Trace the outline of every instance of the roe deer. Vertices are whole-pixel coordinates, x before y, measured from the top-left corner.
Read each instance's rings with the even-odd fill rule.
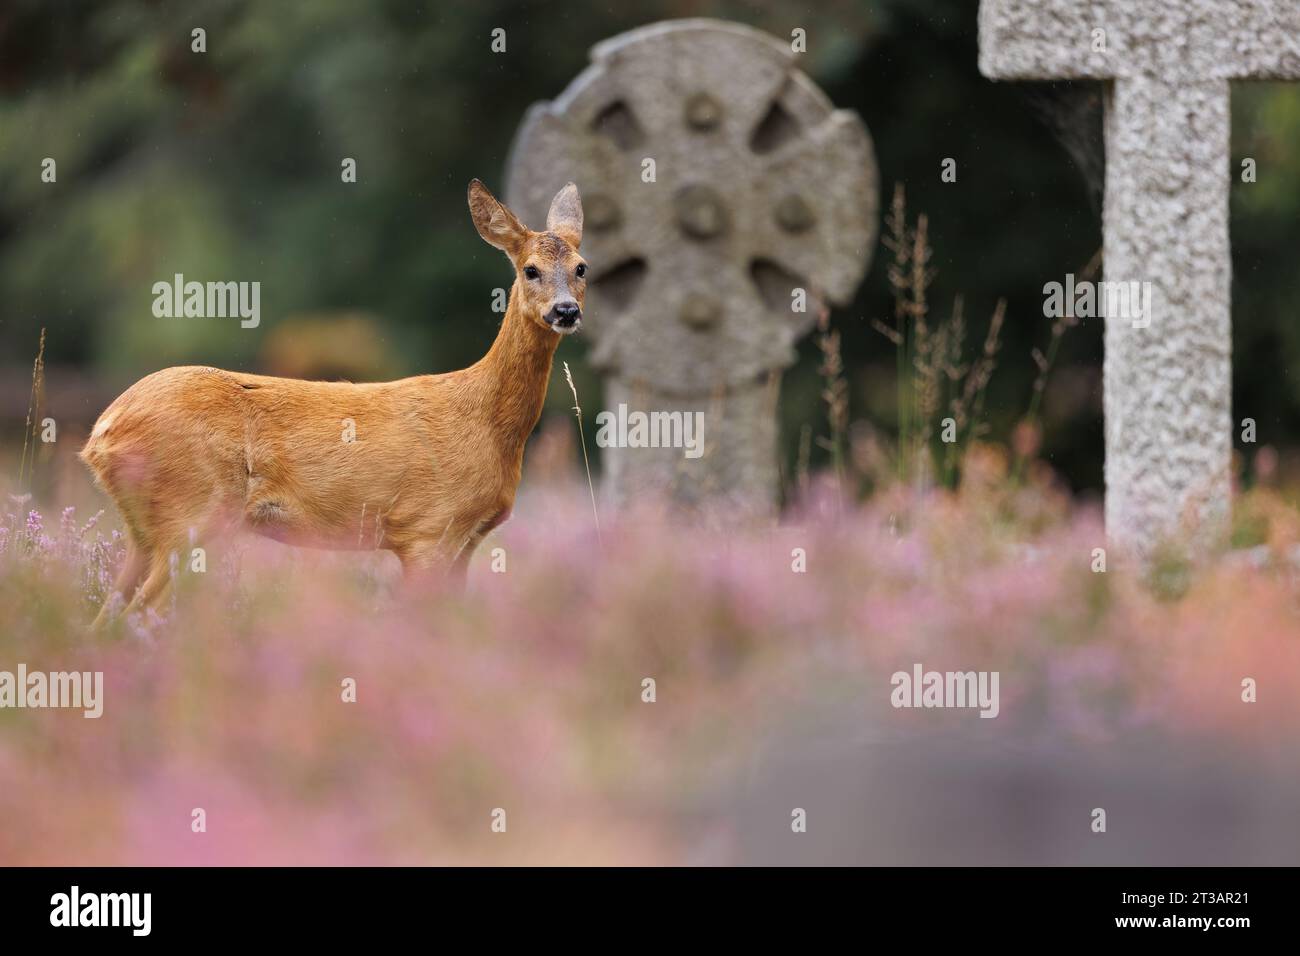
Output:
[[[463,582],[471,554],[482,538],[509,515],[521,476],[524,445],[539,419],[559,338],[579,330],[588,268],[578,252],[584,219],[577,187],[570,182],[553,198],[544,233],[529,230],[475,178],[468,188],[469,207],[479,235],[510,258],[516,270],[500,332],[484,358],[464,370],[379,383],[317,382],[240,373],[205,367],[171,367],[143,378],[117,398],[100,417],[80,455],[121,512],[129,536],[126,562],[92,627],[105,623],[116,592],[129,599],[128,611],[157,603],[170,581],[170,554],[240,525],[277,540],[335,549],[388,549],[396,554],[408,575],[440,570]]]

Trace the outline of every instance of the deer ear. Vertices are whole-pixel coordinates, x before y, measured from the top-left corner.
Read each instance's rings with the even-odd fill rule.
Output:
[[[473,221],[479,234],[486,242],[513,257],[528,236],[528,231],[505,205],[498,201],[480,180],[473,178],[468,187],[468,201]]]
[[[575,247],[580,245],[583,228],[583,213],[580,195],[574,182],[569,182],[554,197],[547,218],[547,229],[570,241]]]

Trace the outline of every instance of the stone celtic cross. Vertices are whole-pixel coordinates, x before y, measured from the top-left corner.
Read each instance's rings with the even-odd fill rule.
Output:
[[[989,78],[1036,80],[1083,78],[1109,81],[1105,101],[1106,182],[1103,220],[1105,281],[1151,283],[1153,312],[1142,324],[1111,316],[1106,321],[1104,375],[1106,522],[1109,537],[1142,552],[1189,521],[1201,530],[1221,529],[1230,507],[1232,439],[1229,214],[1229,81],[1247,78],[1300,79],[1300,5],[1293,0],[982,0],[979,19],[980,70]]]
[[[748,27],[708,20],[682,20],[643,27],[596,45],[590,65],[558,99],[531,108],[512,148],[507,179],[507,199],[528,222],[543,218],[551,195],[570,179],[581,189],[586,217],[584,252],[592,267],[586,322],[593,341],[592,361],[606,376],[605,409],[704,412],[704,455],[691,461],[676,448],[605,448],[603,452],[608,484],[620,500],[648,487],[668,490],[679,499],[724,498],[768,509],[777,487],[776,376],[795,359],[795,341],[812,326],[823,303],[847,303],[872,257],[877,218],[876,170],[870,139],[857,115],[834,107],[800,70],[791,45]]]

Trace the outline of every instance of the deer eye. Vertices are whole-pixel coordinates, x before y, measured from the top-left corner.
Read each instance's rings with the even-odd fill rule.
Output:
[[[582,278],[585,277],[587,270],[586,264],[579,264],[576,268],[575,273],[578,278]]]
[[[539,270],[534,266],[525,266],[524,273],[525,278],[532,280],[538,279],[540,275]]]

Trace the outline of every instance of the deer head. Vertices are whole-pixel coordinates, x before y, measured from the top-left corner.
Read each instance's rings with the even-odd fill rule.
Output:
[[[577,187],[570,182],[555,195],[549,211],[545,231],[536,232],[529,229],[478,180],[474,178],[469,185],[468,200],[473,220],[481,237],[509,257],[516,270],[512,299],[529,319],[559,334],[571,334],[579,329],[586,287],[587,265],[578,251],[583,230],[583,212]]]

